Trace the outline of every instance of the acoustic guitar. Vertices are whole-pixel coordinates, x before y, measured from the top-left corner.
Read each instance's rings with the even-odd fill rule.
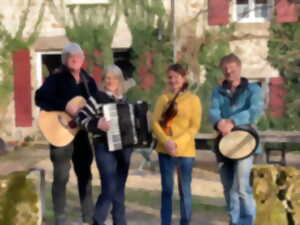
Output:
[[[62,147],[67,145],[72,142],[76,135],[79,130],[75,123],[73,119],[70,115],[63,111],[46,111],[42,110],[39,115],[38,120],[38,125],[43,135],[50,144],[57,147]],[[80,96],[76,96],[67,103],[67,106],[71,105],[79,109],[83,108],[86,104],[86,100]]]

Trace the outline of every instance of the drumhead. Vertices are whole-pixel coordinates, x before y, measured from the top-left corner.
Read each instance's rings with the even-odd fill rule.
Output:
[[[218,144],[218,149],[221,155],[222,155],[227,158],[237,160],[245,158],[249,156],[254,153],[258,145],[259,139],[258,140],[258,135],[254,129],[252,127],[251,129],[247,128],[239,128],[237,127],[232,130],[228,135],[220,137]]]

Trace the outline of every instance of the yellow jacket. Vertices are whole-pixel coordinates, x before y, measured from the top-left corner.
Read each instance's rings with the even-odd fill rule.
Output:
[[[173,94],[169,93],[164,94],[159,97],[156,103],[152,117],[152,128],[155,135],[158,141],[156,151],[167,154],[164,149],[164,145],[168,140],[172,140],[176,143],[177,147],[177,157],[196,157],[195,144],[194,139],[200,127],[201,118],[202,114],[201,102],[199,97],[188,91],[186,91],[178,96],[176,100],[178,109],[178,113],[173,119],[171,124],[172,136],[168,136],[161,127],[159,123],[162,114],[174,96]]]

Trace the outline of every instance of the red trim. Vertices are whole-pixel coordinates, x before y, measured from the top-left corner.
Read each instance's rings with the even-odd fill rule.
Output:
[[[92,73],[93,77],[96,82],[97,86],[99,84],[101,80],[102,68],[99,66],[94,66],[93,69]]]
[[[208,24],[211,25],[225,25],[229,23],[229,1],[227,0],[208,0]]]
[[[278,23],[293,22],[297,22],[298,20],[298,9],[296,4],[291,2],[287,0],[277,0],[276,7],[276,20]]]
[[[287,91],[283,86],[285,81],[284,80],[282,77],[278,77],[274,78],[271,78],[270,82],[269,102],[269,106],[272,118],[279,118],[284,116],[285,110],[285,99],[284,99],[287,93]]]
[[[13,61],[14,83],[15,109],[15,122],[17,127],[32,127],[32,111],[31,90],[32,92],[31,85],[31,74],[30,57],[30,53],[28,49],[23,49],[17,51],[13,53]]]

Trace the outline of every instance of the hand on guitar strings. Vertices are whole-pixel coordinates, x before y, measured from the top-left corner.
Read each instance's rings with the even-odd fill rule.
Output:
[[[222,119],[218,122],[217,127],[217,129],[220,131],[223,136],[224,136],[230,133],[234,127],[234,124],[232,120],[228,119]]]
[[[110,128],[110,122],[108,121],[103,117],[99,119],[97,124],[97,128],[105,132],[107,132]]]
[[[176,150],[177,146],[175,142],[171,140],[167,141],[164,145],[165,149],[170,156],[175,157],[177,156],[177,154]]]

